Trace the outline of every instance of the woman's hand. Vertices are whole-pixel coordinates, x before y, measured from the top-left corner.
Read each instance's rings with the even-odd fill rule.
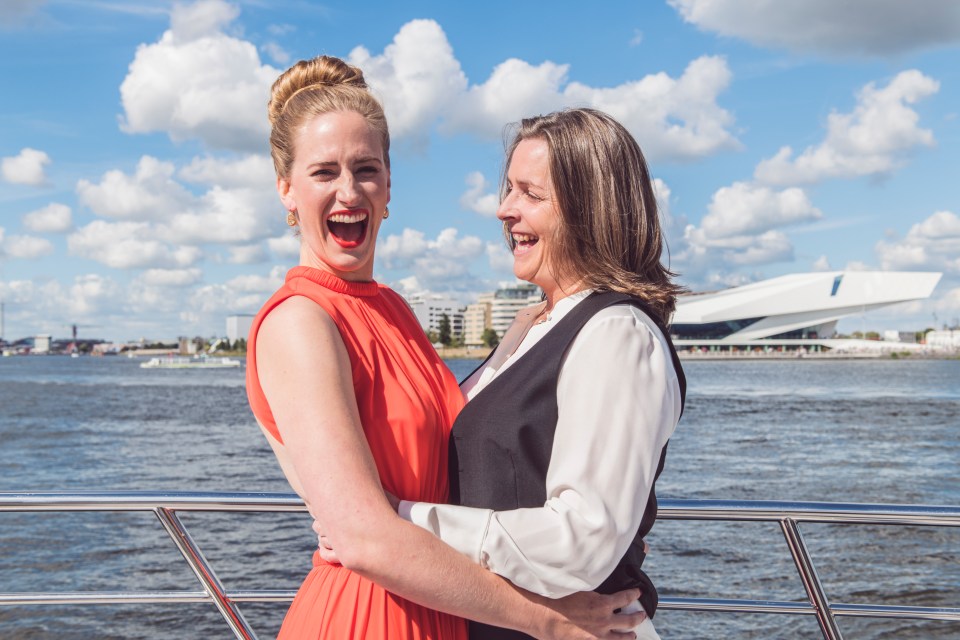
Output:
[[[642,610],[636,613],[619,613],[620,610],[638,599],[641,593],[639,589],[629,589],[606,596],[595,592],[580,592],[560,599],[538,598],[538,602],[548,607],[558,614],[558,619],[552,620],[546,637],[582,640],[602,639],[607,640],[622,640],[636,637],[633,630],[647,618],[646,613]]]
[[[338,557],[329,540],[324,533],[324,529],[319,519],[313,519],[312,528],[317,535],[318,539],[318,549],[320,557],[326,562],[330,564],[340,564]]]
[[[319,519],[314,518],[312,528],[318,537],[318,549],[320,557],[329,564],[340,564],[338,557],[329,540],[326,536],[324,528]],[[399,507],[399,499],[391,493],[383,491],[393,509],[397,511]]]

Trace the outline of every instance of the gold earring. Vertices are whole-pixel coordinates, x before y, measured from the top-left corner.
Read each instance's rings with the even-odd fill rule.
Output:
[[[389,208],[387,207],[386,206],[383,215],[383,219],[387,219],[389,216]]]
[[[288,212],[286,219],[286,223],[291,227],[295,227],[298,223],[297,214],[296,210],[292,210]]]

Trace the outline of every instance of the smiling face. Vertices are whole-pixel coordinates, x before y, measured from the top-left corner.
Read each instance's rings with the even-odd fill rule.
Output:
[[[531,138],[520,141],[511,156],[506,179],[507,191],[497,212],[497,217],[504,222],[512,239],[514,260],[514,273],[518,278],[536,284],[541,287],[551,302],[570,293],[569,284],[562,278],[558,278],[550,259],[550,248],[560,223],[560,216],[549,170],[549,149],[545,139]]]
[[[296,132],[294,139],[295,153],[289,176],[278,178],[278,190],[285,208],[296,211],[301,231],[301,265],[320,268],[351,282],[372,280],[375,243],[386,206],[390,198],[390,175],[380,135],[355,111],[326,113],[307,120]]]

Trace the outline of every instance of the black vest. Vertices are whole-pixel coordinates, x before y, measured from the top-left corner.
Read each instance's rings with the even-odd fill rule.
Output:
[[[651,319],[656,318],[642,301],[627,295],[611,292],[595,292],[579,303],[533,347],[466,404],[454,423],[450,445],[450,486],[452,503],[501,511],[542,506],[546,501],[546,474],[550,460],[558,414],[556,391],[563,356],[585,323],[602,309],[615,304],[630,304],[644,311]],[[642,590],[641,605],[652,618],[659,600],[652,582],[640,568],[644,558],[643,538],[652,528],[656,515],[657,503],[653,485],[642,521],[634,540],[614,571],[596,590],[603,594],[637,586]],[[509,640],[530,638],[526,634],[482,624],[470,623],[470,640]],[[668,343],[683,400],[686,388],[683,371],[666,329],[654,320]],[[661,450],[655,480],[662,472],[666,451],[666,446]]]

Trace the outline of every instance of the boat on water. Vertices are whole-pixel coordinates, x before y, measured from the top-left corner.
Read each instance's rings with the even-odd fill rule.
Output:
[[[184,369],[234,368],[242,366],[241,360],[227,357],[217,357],[197,356],[193,357],[175,356],[157,357],[151,358],[147,361],[140,364],[140,368]]]

